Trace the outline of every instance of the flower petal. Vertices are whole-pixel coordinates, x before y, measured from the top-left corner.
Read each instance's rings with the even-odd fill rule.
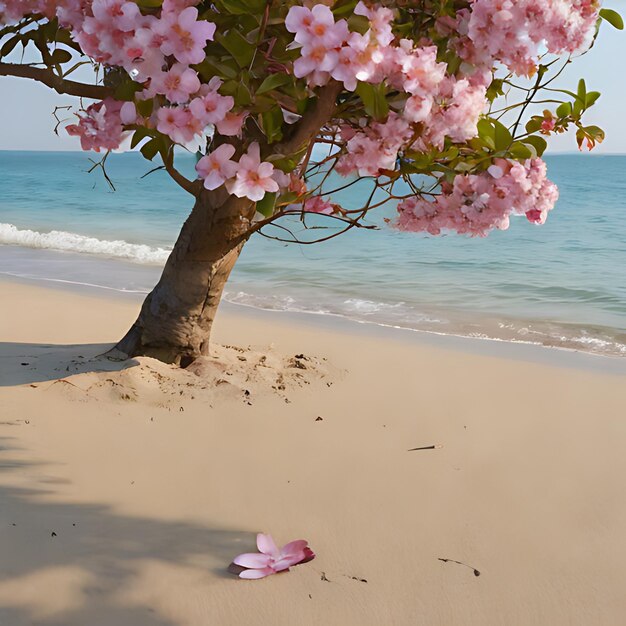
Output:
[[[280,549],[280,553],[281,557],[293,554],[302,552],[308,546],[308,542],[305,540],[295,540],[290,542],[284,546]]]
[[[245,570],[239,574],[239,577],[243,579],[259,579],[271,575],[275,573],[273,569],[268,567],[261,569],[251,569]]]
[[[304,557],[304,553],[303,552],[297,555],[292,555],[289,557],[285,557],[275,561],[272,565],[272,568],[277,572],[288,570],[292,566],[302,561]]]
[[[297,564],[303,564],[308,562],[314,559],[315,557],[315,553],[308,547],[303,550],[304,555],[304,559]]]
[[[234,558],[233,563],[240,566],[248,568],[264,568],[268,566],[271,558],[269,555],[256,553],[244,553]]]
[[[279,558],[279,552],[278,548],[271,535],[267,534],[259,533],[257,536],[257,546],[259,551],[267,555],[273,556],[275,558]]]

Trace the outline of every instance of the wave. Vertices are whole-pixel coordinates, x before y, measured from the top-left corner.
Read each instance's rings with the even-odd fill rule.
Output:
[[[362,324],[370,324],[382,327],[445,336],[450,336],[542,346],[616,357],[626,357],[626,335],[616,329],[516,318],[502,319],[463,312],[439,311],[423,311],[403,302],[393,303],[359,299],[358,298],[327,300],[323,303],[298,300],[290,296],[273,294],[266,296],[243,291],[231,292],[227,290],[223,296],[225,300],[233,304],[257,309],[288,313],[321,315],[341,318]]]
[[[121,259],[143,264],[163,264],[167,259],[171,250],[159,247],[153,247],[143,244],[135,244],[120,240],[109,241],[69,232],[55,230],[44,233],[27,229],[22,231],[12,224],[0,223],[0,244],[15,245],[29,248],[46,249],[68,252],[84,253]]]

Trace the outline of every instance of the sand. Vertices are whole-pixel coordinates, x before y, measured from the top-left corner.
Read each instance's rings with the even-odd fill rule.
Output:
[[[409,332],[374,332],[366,327],[233,309],[220,313],[215,332],[216,354],[201,377],[146,359],[119,365],[96,357],[135,319],[137,301],[6,282],[0,283],[0,625],[78,626],[335,625],[618,625],[626,613],[626,453],[626,386],[619,368],[596,356],[579,368],[576,354],[560,353],[558,366],[549,362],[555,350],[486,354],[448,342],[423,340]],[[318,556],[311,562],[261,581],[242,581],[226,571],[233,556],[252,549],[257,531],[271,532],[279,543],[306,537]],[[441,448],[408,452],[412,448],[433,445]]]

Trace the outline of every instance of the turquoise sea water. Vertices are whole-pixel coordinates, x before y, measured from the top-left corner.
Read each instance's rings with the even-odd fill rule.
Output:
[[[509,231],[494,233],[486,239],[470,239],[457,236],[434,237],[396,232],[384,226],[379,230],[356,230],[332,241],[314,246],[286,245],[257,236],[248,243],[227,288],[227,300],[255,307],[343,316],[359,321],[426,331],[534,343],[626,356],[626,156],[559,155],[547,158],[550,176],[560,187],[561,199],[544,227],[536,227],[522,218],[514,220]],[[106,168],[118,191],[111,191],[99,172],[88,174],[89,156],[81,153],[0,152],[0,274],[94,285],[109,289],[144,292],[150,290],[190,208],[190,196],[176,187],[162,171],[141,178],[151,166],[136,154],[111,155]],[[336,198],[355,208],[367,189],[351,188]],[[183,168],[192,169],[192,157],[182,157]],[[383,213],[375,221],[383,225]]]

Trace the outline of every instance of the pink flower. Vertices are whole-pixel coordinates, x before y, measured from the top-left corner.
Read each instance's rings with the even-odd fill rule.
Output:
[[[318,213],[328,215],[334,213],[334,208],[332,204],[319,195],[308,198],[304,204],[304,211],[309,212]]]
[[[234,99],[230,96],[223,96],[217,92],[217,88],[222,84],[220,80],[214,89],[207,90],[205,94],[195,99],[189,104],[191,112],[206,125],[211,124],[216,124],[222,122],[234,106]]]
[[[274,166],[268,162],[261,162],[260,157],[260,148],[258,143],[254,142],[249,147],[248,151],[240,159],[236,179],[232,182],[226,184],[229,192],[239,197],[246,197],[255,202],[263,199],[266,192],[277,192],[279,189],[279,185],[273,178]]]
[[[242,579],[258,579],[287,570],[292,566],[307,562],[316,557],[308,546],[308,542],[304,540],[292,541],[279,549],[270,535],[259,533],[257,537],[257,546],[260,553],[245,553],[238,556],[232,561],[236,565],[247,568],[238,575]]]
[[[69,135],[80,137],[82,150],[94,150],[98,152],[102,149],[107,150],[118,149],[124,137],[124,131],[121,118],[121,112],[124,103],[109,98],[93,104],[78,115],[79,119],[78,124],[70,125],[65,128]]]
[[[141,16],[138,5],[133,2],[126,2],[122,0],[94,0],[92,7],[93,16],[102,24],[106,24],[109,28],[127,32],[133,30]]]
[[[237,172],[238,166],[234,161],[230,160],[235,151],[234,145],[224,144],[200,159],[196,165],[196,170],[200,177],[204,179],[204,187],[209,190],[215,189],[222,185],[226,180],[235,176]]]
[[[184,145],[193,140],[194,136],[200,133],[202,129],[187,107],[160,107],[157,112],[157,130],[169,136],[175,142]]]
[[[222,135],[227,136],[236,136],[240,134],[244,121],[247,116],[247,112],[236,113],[229,111],[222,120],[216,122],[217,131]]]
[[[285,26],[289,32],[295,33],[295,41],[303,45],[308,45],[315,43],[330,48],[339,46],[347,37],[349,33],[345,19],[335,23],[333,13],[329,7],[321,4],[317,4],[311,9],[294,5],[289,11],[285,22]]]
[[[301,78],[306,76],[314,72],[330,72],[335,68],[339,60],[339,56],[336,50],[327,48],[320,43],[315,45],[308,45],[302,48],[302,54],[294,63],[294,73],[296,77]]]
[[[543,224],[558,198],[558,189],[546,177],[546,165],[541,159],[528,160],[524,164],[504,159],[496,159],[486,172],[473,175],[457,175],[451,186],[442,186],[441,193],[432,202],[418,196],[406,198],[397,207],[399,216],[395,225],[402,230],[417,232],[423,231],[437,236],[443,230],[484,237],[492,229],[508,229],[511,215],[525,215],[530,222]]]
[[[192,6],[180,11],[164,11],[159,24],[154,28],[165,38],[160,49],[166,55],[173,55],[180,63],[193,64],[202,62],[205,57],[204,48],[207,42],[213,39],[216,28],[214,23],[203,20],[198,20],[198,9]]]
[[[157,94],[163,94],[172,103],[184,103],[189,101],[191,95],[196,93],[200,88],[200,81],[196,72],[187,66],[181,63],[176,63],[166,72],[159,72],[153,76],[150,86],[146,93],[151,97]]]

